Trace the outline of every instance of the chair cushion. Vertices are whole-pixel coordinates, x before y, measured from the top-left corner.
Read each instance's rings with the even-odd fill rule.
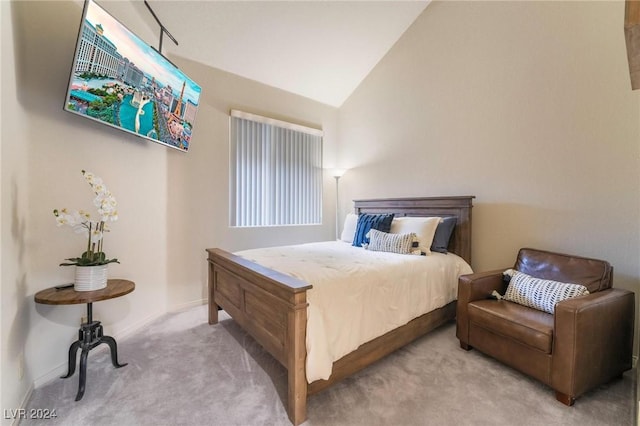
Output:
[[[548,354],[552,351],[554,319],[553,315],[508,301],[486,299],[468,303],[468,311],[469,321],[480,327],[487,329],[497,334],[514,340]]]

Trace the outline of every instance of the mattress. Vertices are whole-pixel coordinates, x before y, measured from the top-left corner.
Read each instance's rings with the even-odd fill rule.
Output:
[[[269,268],[305,281],[314,287],[307,291],[308,308],[306,342],[306,375],[309,383],[319,379],[328,379],[331,374],[333,362],[356,349],[361,345],[407,323],[417,317],[443,306],[456,299],[458,276],[472,272],[471,267],[461,258],[454,254],[432,253],[426,256],[416,256],[366,250],[341,241],[323,242],[240,251],[235,254]]]

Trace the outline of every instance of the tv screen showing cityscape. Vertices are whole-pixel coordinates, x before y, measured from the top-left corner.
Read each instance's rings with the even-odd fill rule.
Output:
[[[189,149],[201,91],[201,87],[150,46],[134,34],[92,0],[86,0],[71,72],[65,105],[66,110],[185,152]]]

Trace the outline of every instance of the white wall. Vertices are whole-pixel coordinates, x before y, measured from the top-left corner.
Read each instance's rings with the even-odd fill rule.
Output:
[[[529,246],[605,259],[614,265],[614,286],[640,291],[640,112],[637,92],[631,91],[623,31],[624,2],[432,2],[339,110],[339,159],[344,167],[352,169],[341,179],[342,204],[359,197],[422,196],[451,194],[475,196],[472,255],[474,269],[480,271],[512,265],[519,247]]]

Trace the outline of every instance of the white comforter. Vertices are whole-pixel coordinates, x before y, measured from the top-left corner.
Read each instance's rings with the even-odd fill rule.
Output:
[[[427,256],[418,256],[369,251],[340,241],[324,242],[241,251],[235,254],[267,267],[300,279],[314,286],[307,292],[308,310],[306,341],[307,354],[306,365],[306,375],[309,383],[319,379],[328,379],[331,374],[333,362],[356,349],[361,345],[398,327],[423,314],[443,306],[456,299],[458,276],[472,272],[471,267],[461,258],[453,254],[433,253]]]

